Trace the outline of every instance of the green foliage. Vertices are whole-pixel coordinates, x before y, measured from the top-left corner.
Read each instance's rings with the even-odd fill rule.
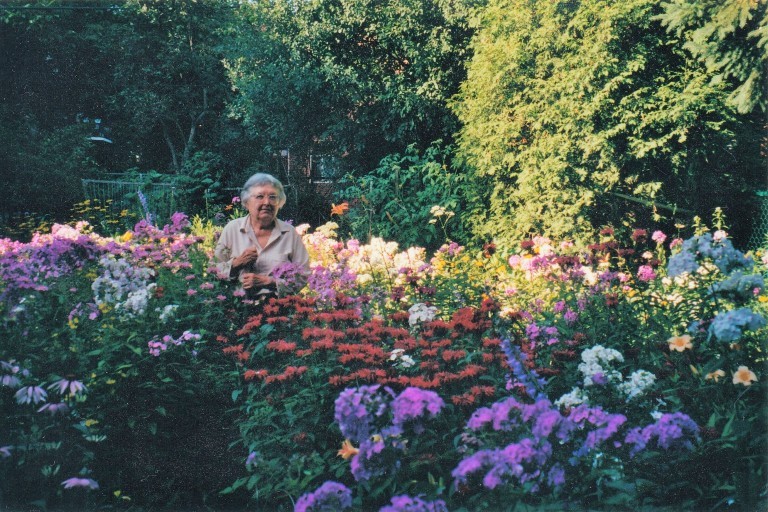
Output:
[[[449,167],[451,148],[436,143],[421,153],[415,145],[410,145],[404,153],[389,155],[381,161],[377,169],[362,177],[347,176],[341,183],[346,188],[337,193],[338,200],[349,201],[350,211],[339,218],[342,233],[348,232],[352,237],[367,241],[373,236],[396,241],[404,246],[419,245],[431,251],[436,249],[449,238],[460,241],[465,237],[466,229],[462,226],[460,218],[464,210],[464,190],[467,186],[466,177],[451,171]],[[445,210],[437,210],[436,206]]]
[[[745,114],[758,110],[765,112],[768,105],[765,92],[766,74],[766,64],[768,60],[768,8],[765,2],[751,2],[745,1],[723,2],[703,0],[674,0],[663,4],[664,12],[658,17],[669,31],[685,41],[684,46],[695,57],[703,62],[712,75],[712,82],[733,81],[735,86],[728,99],[739,112]]]

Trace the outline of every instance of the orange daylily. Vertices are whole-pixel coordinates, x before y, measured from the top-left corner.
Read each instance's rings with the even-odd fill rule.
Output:
[[[682,352],[687,349],[692,349],[691,336],[689,335],[684,335],[680,336],[674,336],[668,339],[669,349],[674,351]]]
[[[757,378],[754,372],[750,371],[748,367],[744,366],[739,366],[736,372],[734,372],[733,379],[733,384],[742,384],[745,386],[750,386],[753,381],[756,382]]]
[[[349,439],[345,439],[340,450],[338,451],[338,455],[345,460],[347,460],[355,455],[359,452],[359,449],[354,447]]]
[[[345,201],[337,205],[336,204],[332,204],[331,213],[331,215],[337,215],[341,216],[342,215],[347,211],[349,210],[349,206],[348,202]]]

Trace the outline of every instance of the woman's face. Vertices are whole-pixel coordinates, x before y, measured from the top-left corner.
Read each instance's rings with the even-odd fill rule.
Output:
[[[279,192],[273,185],[255,186],[250,189],[250,196],[246,202],[246,207],[251,217],[264,226],[273,223],[277,215],[279,208]]]

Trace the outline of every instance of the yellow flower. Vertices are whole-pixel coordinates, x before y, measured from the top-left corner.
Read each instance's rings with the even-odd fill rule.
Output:
[[[693,348],[690,335],[684,335],[680,336],[674,336],[668,339],[669,349],[677,351],[682,352],[687,349],[691,349]]]
[[[750,386],[753,381],[757,383],[757,378],[754,372],[750,371],[748,367],[744,366],[739,366],[737,370],[733,376],[733,384],[742,384],[745,386]]]
[[[758,297],[758,301],[762,303],[767,302],[768,302],[768,295],[762,295]]]
[[[359,449],[354,447],[349,439],[345,439],[340,450],[338,451],[338,455],[345,460],[347,460],[355,455],[359,452]]]
[[[86,427],[89,427],[99,423],[99,421],[97,420],[91,419],[87,419],[84,423]]]
[[[709,373],[705,376],[705,380],[714,380],[715,382],[719,382],[720,378],[725,377],[725,373],[722,369],[718,369],[718,370]]]
[[[120,237],[120,241],[125,242],[126,242],[130,241],[133,237],[133,232],[131,231],[127,231]]]

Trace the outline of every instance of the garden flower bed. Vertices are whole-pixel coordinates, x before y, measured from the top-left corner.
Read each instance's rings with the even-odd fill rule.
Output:
[[[211,230],[176,213],[171,224],[159,229],[143,221],[122,237],[102,237],[83,222],[36,235],[30,243],[0,240],[0,406],[5,417],[0,433],[0,504],[13,508],[174,510],[179,509],[358,510],[671,509],[755,509],[766,504],[765,362],[767,298],[764,286],[768,256],[736,251],[724,231],[698,227],[684,239],[638,228],[624,241],[607,228],[588,248],[535,236],[510,252],[489,245],[475,251],[449,242],[434,254],[374,238],[370,243],[338,240],[332,224],[302,231],[312,258],[312,273],[302,293],[257,306],[216,276],[210,264]],[[286,265],[275,276],[290,281],[295,270]]]

